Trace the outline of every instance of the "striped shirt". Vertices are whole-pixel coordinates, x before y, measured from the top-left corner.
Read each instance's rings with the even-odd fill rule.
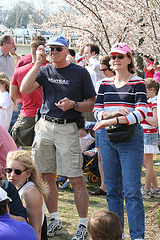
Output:
[[[153,118],[153,108],[157,108],[157,96],[156,96],[152,98],[149,98],[147,101],[148,104],[147,117]],[[145,120],[141,122],[141,124],[143,128],[143,132],[149,134],[157,133],[158,132],[156,127],[155,127],[151,125]]]
[[[146,90],[145,81],[141,78],[137,76],[135,76],[130,80],[123,86],[117,89],[114,83],[114,77],[110,78],[105,78],[101,83],[97,97],[93,111],[94,117],[98,120],[102,120],[102,113],[105,111],[112,111],[120,107],[123,107],[128,109],[129,110],[129,114],[125,116],[129,125],[137,122],[141,122],[145,119],[147,112],[147,103]]]

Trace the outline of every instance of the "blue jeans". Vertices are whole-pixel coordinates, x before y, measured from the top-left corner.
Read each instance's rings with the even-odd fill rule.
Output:
[[[105,129],[101,129],[100,140],[100,150],[102,161],[103,170],[104,176],[104,180],[107,190],[107,199],[109,211],[112,211],[119,215],[121,220],[122,225],[122,229],[124,229],[124,199],[125,196],[126,207],[128,218],[131,239],[144,239],[145,226],[144,219],[145,221],[144,213],[144,209],[143,202],[140,189],[141,189],[141,172],[142,168],[144,147],[143,138],[143,132],[142,127],[138,124],[136,124],[134,134],[131,140],[126,141],[119,143],[114,143],[109,141],[107,133]],[[123,189],[124,191],[124,197],[123,196]]]

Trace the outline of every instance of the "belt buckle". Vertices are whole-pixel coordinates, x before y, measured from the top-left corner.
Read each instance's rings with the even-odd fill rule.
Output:
[[[57,118],[51,119],[54,121],[52,122],[58,124],[59,123],[59,119]]]

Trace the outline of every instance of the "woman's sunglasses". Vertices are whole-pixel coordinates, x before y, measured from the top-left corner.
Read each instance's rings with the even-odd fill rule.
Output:
[[[108,70],[108,68],[103,68],[105,69],[100,69],[100,71],[104,71],[103,72]]]
[[[16,175],[21,175],[22,173],[23,172],[24,172],[28,169],[26,169],[22,171],[23,170],[18,169],[6,168],[5,167],[5,172],[8,173],[12,173],[10,172],[14,171]]]
[[[51,48],[51,52],[55,51],[54,50],[55,48],[57,52],[60,52],[64,49],[61,47],[49,47]]]
[[[126,56],[124,55],[119,55],[115,56],[117,55],[112,55],[110,58],[114,60],[117,58],[121,60],[122,59]]]

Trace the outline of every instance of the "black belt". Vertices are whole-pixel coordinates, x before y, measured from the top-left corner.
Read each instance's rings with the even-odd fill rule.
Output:
[[[64,124],[69,123],[76,122],[76,119],[63,119],[49,116],[45,115],[41,115],[41,117],[47,121],[58,124]]]

